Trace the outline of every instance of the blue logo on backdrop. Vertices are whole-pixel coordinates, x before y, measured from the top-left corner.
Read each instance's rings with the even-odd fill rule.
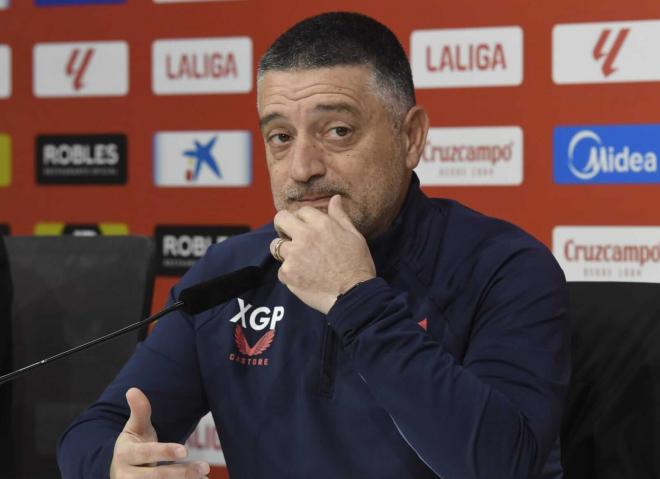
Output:
[[[35,0],[35,4],[38,6],[50,6],[73,5],[101,4],[116,4],[125,3],[126,0]]]
[[[215,159],[211,152],[217,140],[217,137],[212,137],[205,145],[196,140],[194,142],[195,146],[195,150],[187,150],[183,152],[184,155],[194,159],[195,161],[194,172],[192,172],[192,180],[196,180],[198,177],[201,169],[203,165],[206,165],[212,170],[216,177],[222,178],[222,175]]]
[[[564,127],[555,127],[553,136],[554,180],[560,184],[615,184],[660,183],[660,174],[658,170],[658,156],[660,152],[660,124],[646,125],[592,126]]]

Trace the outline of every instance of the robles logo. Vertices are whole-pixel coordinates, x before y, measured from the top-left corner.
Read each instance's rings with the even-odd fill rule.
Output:
[[[127,180],[127,137],[123,134],[95,134],[91,135],[39,135],[36,139],[36,167],[37,183],[42,184],[125,184]]]
[[[224,226],[188,225],[160,225],[155,227],[157,272],[162,275],[183,275],[197,260],[203,256],[211,245],[224,241],[231,236],[247,232],[250,228],[244,225]]]
[[[574,127],[557,127],[554,132],[554,176],[557,183],[575,184],[584,183],[655,183],[660,182],[658,171],[658,150],[660,150],[660,125],[626,125],[601,127],[596,126]]]

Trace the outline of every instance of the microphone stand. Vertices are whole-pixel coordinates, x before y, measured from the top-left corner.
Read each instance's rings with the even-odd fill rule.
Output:
[[[131,324],[125,327],[101,337],[95,339],[88,342],[65,351],[39,361],[7,374],[0,376],[0,385],[10,381],[33,369],[59,359],[63,358],[72,354],[92,347],[98,344],[122,335],[128,332],[135,330],[156,320],[167,314],[180,308],[184,305],[184,301],[178,301],[155,314],[147,318]]]

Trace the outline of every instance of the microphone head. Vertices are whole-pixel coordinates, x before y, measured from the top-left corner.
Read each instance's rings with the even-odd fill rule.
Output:
[[[206,281],[192,286],[183,290],[178,297],[179,301],[183,301],[184,305],[180,308],[188,314],[193,315],[197,314],[227,301],[259,285],[262,280],[264,273],[261,267],[255,266],[249,266],[235,271]]]

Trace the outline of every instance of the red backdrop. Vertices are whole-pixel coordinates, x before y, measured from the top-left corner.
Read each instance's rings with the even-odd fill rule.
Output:
[[[271,220],[273,212],[263,148],[257,126],[255,89],[246,94],[154,96],[151,83],[151,46],[155,39],[248,36],[253,40],[254,64],[278,34],[299,19],[327,10],[355,10],[371,15],[392,28],[408,51],[412,30],[520,25],[524,33],[523,83],[518,87],[418,89],[418,102],[427,108],[433,127],[519,125],[524,131],[524,180],[520,186],[458,187],[424,187],[429,195],[455,198],[478,210],[515,222],[549,245],[554,225],[655,225],[659,223],[655,200],[659,199],[657,185],[568,186],[555,184],[552,172],[552,131],[556,125],[607,123],[659,123],[658,103],[660,84],[655,82],[590,85],[556,85],[552,79],[552,28],[558,23],[619,21],[660,18],[660,3],[655,0],[599,0],[538,2],[526,0],[483,1],[416,0],[404,2],[328,0],[275,2],[256,0],[158,4],[148,0],[129,0],[123,4],[41,8],[27,0],[13,0],[8,10],[0,10],[0,43],[12,47],[12,92],[10,98],[0,99],[0,132],[10,135],[12,143],[12,183],[0,189],[0,223],[9,224],[13,235],[31,235],[37,222],[93,223],[104,222],[126,223],[132,234],[153,235],[156,224],[245,225],[256,227]],[[154,132],[171,130],[252,130],[253,139],[253,170],[251,186],[226,188],[158,188],[153,183],[152,147]],[[123,40],[129,44],[129,95],[120,97],[68,98],[36,98],[32,89],[32,49],[36,42]],[[118,133],[128,135],[128,182],[122,186],[43,186],[35,182],[35,137],[41,134]],[[153,307],[161,306],[176,277],[158,277]]]

